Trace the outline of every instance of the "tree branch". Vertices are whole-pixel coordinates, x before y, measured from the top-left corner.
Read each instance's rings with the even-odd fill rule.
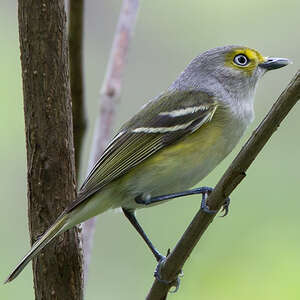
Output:
[[[122,6],[109,59],[105,79],[102,86],[99,100],[100,108],[99,115],[95,124],[93,142],[90,155],[89,170],[96,162],[104,150],[109,140],[115,116],[116,105],[120,99],[122,81],[122,77],[131,40],[135,26],[139,7],[139,0],[124,0]],[[95,229],[95,218],[93,218],[83,223],[83,244],[85,260],[84,273],[86,278],[92,245],[93,237]]]
[[[64,0],[50,1],[46,2],[41,0],[32,1],[24,0],[18,0],[19,33],[21,56],[24,102],[24,110],[26,133],[28,197],[28,213],[31,238],[32,243],[53,224],[57,217],[76,196],[76,186],[72,126],[72,111],[70,97],[68,49]],[[82,261],[80,244],[77,229],[75,228],[65,233],[44,249],[38,257],[33,260],[33,270],[36,299],[50,300],[67,299],[81,300],[83,295],[82,280]]]
[[[267,115],[257,128],[224,174],[207,200],[207,203],[211,210],[219,210],[226,199],[238,185],[246,177],[246,171],[280,124],[300,98],[300,70],[295,76],[280,96]],[[216,214],[211,215],[199,210],[174,249],[167,258],[162,269],[162,277],[166,280],[171,281],[176,279],[185,262],[200,239],[209,225],[213,220]],[[146,298],[148,300],[162,300],[167,298],[168,292],[172,285],[167,285],[155,280]]]
[[[70,0],[69,3],[69,49],[70,71],[71,95],[72,100],[73,122],[73,129],[75,153],[75,161],[77,180],[79,176],[80,162],[83,139],[86,127],[86,123],[84,102],[83,61],[83,27],[84,5],[84,0],[78,0],[74,1]]]

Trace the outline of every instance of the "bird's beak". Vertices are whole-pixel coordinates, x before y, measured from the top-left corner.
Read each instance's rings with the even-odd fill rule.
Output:
[[[283,58],[278,58],[266,57],[266,58],[265,62],[259,64],[260,67],[263,68],[267,70],[271,70],[280,68],[292,63],[289,59]]]

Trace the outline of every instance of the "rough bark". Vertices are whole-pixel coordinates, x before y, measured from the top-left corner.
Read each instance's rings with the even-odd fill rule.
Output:
[[[67,204],[76,198],[76,186],[74,160],[72,113],[70,95],[68,55],[68,41],[66,31],[66,19],[64,1],[18,0],[19,32],[21,55],[25,117],[28,177],[28,214],[31,239],[32,243],[52,224]],[[33,270],[36,299],[82,299],[82,261],[80,244],[77,230],[76,228],[55,239],[33,262]]]
[[[300,100],[300,71],[298,71],[294,78],[280,96],[267,115],[252,135],[219,181],[214,190],[208,198],[207,203],[210,209],[218,211],[221,207],[225,200],[245,177],[247,170],[273,134],[278,128],[280,124],[294,106]],[[213,220],[216,214],[207,214],[200,209],[181,238],[166,260],[162,269],[163,280],[171,281],[175,280],[177,275],[180,271],[194,248],[206,230]],[[173,284],[165,284],[155,280],[146,298],[148,300],[166,300],[169,290]]]

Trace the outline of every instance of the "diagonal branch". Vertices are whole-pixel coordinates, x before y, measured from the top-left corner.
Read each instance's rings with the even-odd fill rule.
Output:
[[[225,200],[245,177],[247,170],[251,164],[275,131],[276,131],[280,124],[300,98],[300,70],[295,76],[280,96],[267,115],[257,128],[224,174],[207,200],[208,206],[215,211],[220,209]],[[174,249],[167,258],[162,268],[162,276],[165,280],[170,281],[175,280],[187,259],[209,225],[213,220],[216,214],[211,215],[199,210]],[[146,298],[148,300],[162,300],[167,298],[168,292],[172,285],[168,285],[155,280]]]
[[[102,86],[99,99],[100,109],[98,117],[95,124],[94,134],[92,147],[90,155],[89,170],[94,165],[105,148],[109,140],[115,116],[116,106],[120,98],[123,74],[130,44],[136,22],[139,5],[139,0],[124,0],[123,3],[120,14],[108,63],[105,79]],[[85,265],[84,269],[85,277],[86,278],[95,227],[95,218],[93,218],[83,223],[83,245],[85,256]]]

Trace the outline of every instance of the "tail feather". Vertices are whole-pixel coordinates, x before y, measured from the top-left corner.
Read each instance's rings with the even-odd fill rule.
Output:
[[[60,233],[66,230],[66,226],[64,226],[68,224],[66,222],[68,218],[67,214],[62,214],[58,219],[41,237],[41,238],[34,243],[31,249],[11,273],[4,283],[7,283],[11,281],[17,277],[25,267],[43,248],[55,237]]]

